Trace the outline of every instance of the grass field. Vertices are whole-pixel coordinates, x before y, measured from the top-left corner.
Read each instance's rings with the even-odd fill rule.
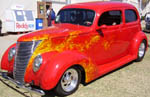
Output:
[[[77,92],[70,96],[68,97],[150,97],[150,46],[142,62],[132,62],[121,68],[113,72],[106,75],[85,86],[80,85],[80,86]],[[34,94],[31,96],[30,95],[29,93],[23,93],[26,91],[17,91],[7,86],[0,81],[0,97],[36,97],[41,97]],[[149,46],[150,44],[150,33],[146,33],[147,36],[149,40]],[[52,95],[50,96],[44,96],[47,97],[55,97]]]

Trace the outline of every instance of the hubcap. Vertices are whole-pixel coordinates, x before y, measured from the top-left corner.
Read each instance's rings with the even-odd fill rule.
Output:
[[[145,52],[145,44],[143,43],[141,43],[139,49],[139,57],[143,57]]]
[[[74,69],[68,69],[64,74],[61,80],[61,85],[64,91],[69,92],[75,89],[78,83],[78,72]]]

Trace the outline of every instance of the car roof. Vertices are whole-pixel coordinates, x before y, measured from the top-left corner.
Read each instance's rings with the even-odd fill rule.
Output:
[[[70,8],[80,8],[91,9],[96,11],[97,10],[101,10],[109,8],[113,8],[118,7],[116,8],[120,7],[120,8],[124,7],[131,8],[135,8],[135,7],[127,3],[118,2],[110,1],[97,1],[93,2],[90,2],[80,3],[68,5],[64,7],[63,8],[63,9]]]

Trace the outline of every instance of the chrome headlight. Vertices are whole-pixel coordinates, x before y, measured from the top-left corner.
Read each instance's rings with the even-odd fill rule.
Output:
[[[8,61],[11,61],[15,55],[16,51],[16,49],[15,48],[11,48],[9,51],[8,56]]]
[[[41,55],[39,55],[35,57],[33,64],[33,70],[34,72],[38,71],[41,65],[43,60]]]

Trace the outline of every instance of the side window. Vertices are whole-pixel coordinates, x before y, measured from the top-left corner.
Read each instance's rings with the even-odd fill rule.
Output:
[[[114,25],[118,25],[121,24],[122,20],[122,18],[121,11],[117,10],[112,10],[114,11],[108,11],[103,13],[100,17],[99,21],[98,22],[98,26],[105,25],[103,24],[110,26]]]
[[[125,19],[126,23],[133,22],[137,20],[137,16],[135,11],[133,10],[125,10]]]

